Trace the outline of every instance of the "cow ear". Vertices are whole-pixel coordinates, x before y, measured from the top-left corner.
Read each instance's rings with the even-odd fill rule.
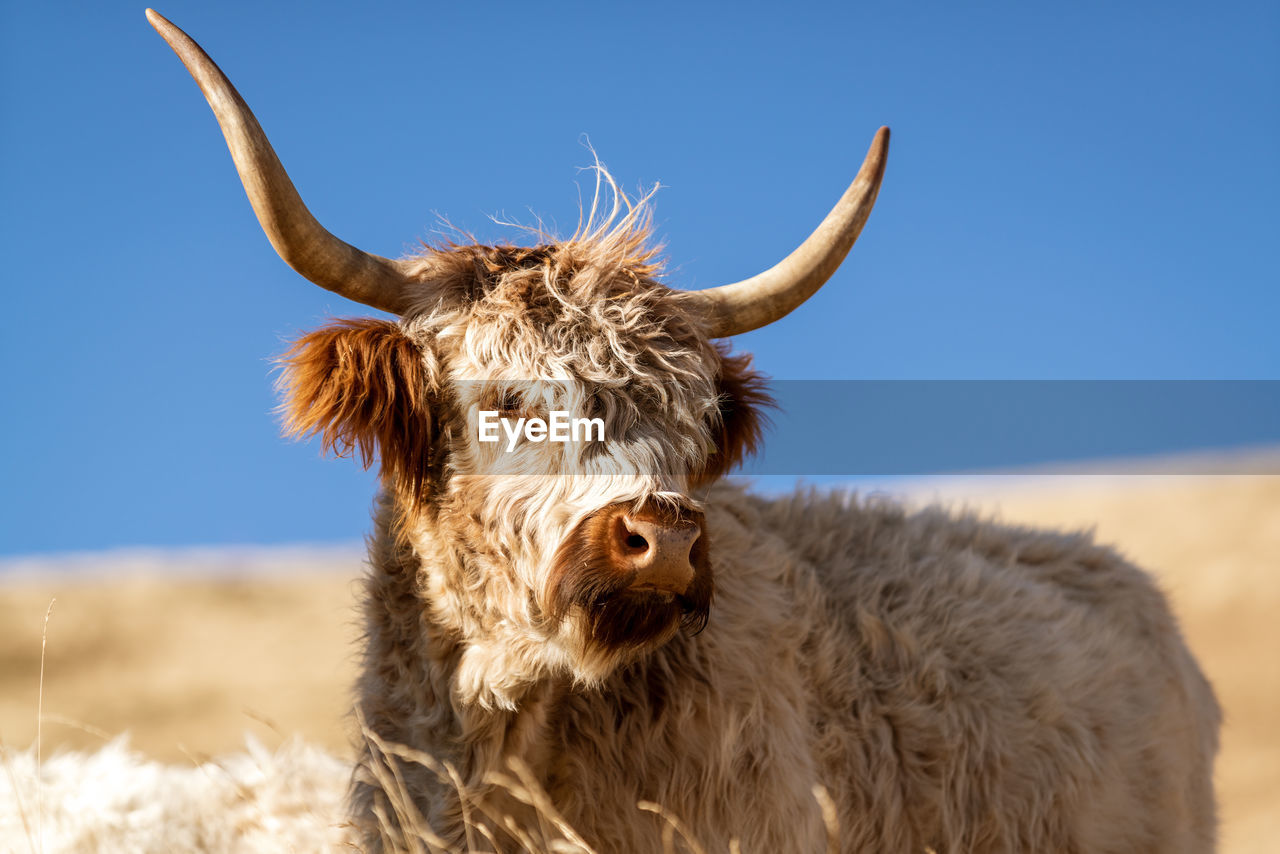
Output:
[[[432,422],[430,402],[437,388],[423,350],[394,323],[374,318],[338,320],[299,338],[279,360],[283,370],[278,386],[284,398],[281,408],[286,435],[296,439],[320,434],[324,449],[339,456],[357,455],[366,469],[380,457],[380,473],[386,484],[419,500],[424,494],[431,466]]]
[[[695,483],[705,483],[725,474],[758,451],[768,420],[766,410],[776,405],[767,392],[767,378],[752,369],[752,357],[747,353],[730,354],[728,345],[724,342],[715,342],[721,363],[716,385],[720,394],[718,406],[711,425],[713,448],[702,471],[695,478]]]

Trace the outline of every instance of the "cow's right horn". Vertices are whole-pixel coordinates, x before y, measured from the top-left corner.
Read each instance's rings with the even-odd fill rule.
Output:
[[[858,175],[837,204],[813,233],[795,250],[773,267],[746,280],[691,293],[690,297],[701,312],[710,337],[727,337],[760,328],[788,314],[815,293],[837,269],[852,247],[869,216],[877,196],[887,160],[889,129],[882,126],[875,136]]]
[[[253,114],[229,80],[194,40],[154,10],[145,10],[149,22],[177,54],[204,94],[220,125],[247,194],[260,223],[272,245],[285,262],[310,281],[347,298],[384,311],[400,314],[406,307],[408,279],[399,262],[359,250],[329,233],[307,209]]]

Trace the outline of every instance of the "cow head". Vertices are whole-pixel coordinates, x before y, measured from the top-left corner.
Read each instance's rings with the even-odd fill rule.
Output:
[[[720,339],[763,326],[796,308],[825,282],[850,250],[874,203],[887,156],[888,130],[881,128],[855,181],[813,235],[777,266],[742,282],[696,292],[674,290],[659,282],[659,262],[649,240],[647,198],[632,204],[601,169],[591,213],[572,238],[535,247],[450,245],[395,261],[359,251],[325,231],[306,210],[252,114],[217,66],[181,31],[149,9],[147,16],[193,74],[218,118],[253,206],[274,248],[300,273],[325,288],[399,316],[399,322],[371,319],[338,321],[300,338],[283,358],[284,423],[292,435],[319,434],[327,449],[378,461],[404,547],[424,556],[421,583],[436,622],[455,633],[464,648],[459,690],[484,702],[508,704],[524,683],[546,672],[566,673],[581,682],[595,682],[622,662],[707,622],[714,586],[710,543],[699,500],[700,490],[757,448],[767,397],[747,357],[732,354]],[[510,428],[557,415],[585,426],[582,434],[560,443]],[[495,442],[482,441],[485,418],[505,423]]]

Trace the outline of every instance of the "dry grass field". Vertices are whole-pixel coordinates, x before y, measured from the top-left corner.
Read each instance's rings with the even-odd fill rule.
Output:
[[[334,556],[290,557],[283,571],[267,557],[236,572],[160,574],[118,554],[109,573],[33,573],[34,565],[0,575],[0,742],[12,749],[25,749],[35,737],[42,629],[50,598],[58,598],[48,622],[42,742],[46,756],[60,748],[96,749],[107,737],[128,730],[134,747],[155,758],[181,763],[242,749],[246,730],[273,746],[295,733],[342,756],[349,750],[349,699],[359,632],[354,606],[360,558],[348,552]],[[1225,853],[1275,851],[1280,824],[1280,476],[1144,476],[1102,478],[1066,476],[989,483],[971,479],[937,488],[936,497],[1014,522],[1065,528],[1096,528],[1098,536],[1155,573],[1171,596],[1187,635],[1218,692],[1227,716],[1218,773]]]

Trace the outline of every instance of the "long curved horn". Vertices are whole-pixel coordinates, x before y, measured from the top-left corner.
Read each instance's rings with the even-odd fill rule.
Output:
[[[398,262],[358,250],[328,232],[308,211],[253,114],[229,80],[193,39],[158,13],[148,8],[146,18],[176,53],[199,86],[217,118],[254,211],[271,244],[285,262],[308,280],[350,299],[381,310],[398,314],[406,307],[407,278]]]
[[[781,318],[795,309],[811,296],[832,276],[852,247],[869,216],[877,196],[886,165],[890,132],[887,127],[881,127],[875,137],[857,176],[836,205],[812,234],[793,252],[768,270],[743,281],[690,293],[696,308],[702,310],[710,337],[727,337],[760,328]]]

